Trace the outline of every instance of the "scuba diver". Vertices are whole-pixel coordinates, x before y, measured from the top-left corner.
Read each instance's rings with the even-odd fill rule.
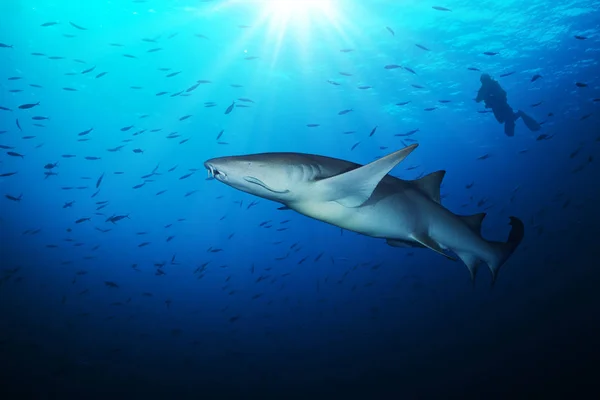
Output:
[[[502,88],[496,80],[492,79],[490,75],[485,73],[480,76],[480,81],[482,85],[475,100],[478,103],[484,100],[485,108],[491,108],[497,121],[504,124],[504,131],[507,136],[514,136],[515,125],[515,121],[520,117],[528,128],[532,131],[537,131],[541,129],[541,125],[532,118],[520,110],[516,114],[507,102],[507,94]]]

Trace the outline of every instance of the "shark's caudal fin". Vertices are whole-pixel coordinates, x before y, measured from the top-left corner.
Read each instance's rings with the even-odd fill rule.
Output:
[[[467,253],[456,253],[459,257],[467,266],[471,275],[471,279],[474,280],[476,275],[479,264],[483,261],[487,264],[492,274],[492,285],[495,283],[500,269],[503,265],[513,253],[521,242],[524,236],[524,224],[520,219],[511,216],[510,219],[511,230],[507,242],[497,242],[487,241],[493,250],[493,254],[485,260],[480,260],[475,254]],[[480,234],[481,226],[485,213],[460,217],[475,233]]]
[[[334,201],[346,207],[352,208],[359,207],[369,199],[379,183],[395,166],[406,158],[418,145],[415,143],[370,163],[339,175],[328,178],[315,182],[313,193],[314,195],[324,201]]]

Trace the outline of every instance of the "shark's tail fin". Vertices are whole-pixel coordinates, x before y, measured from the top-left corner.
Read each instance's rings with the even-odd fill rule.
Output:
[[[510,216],[510,224],[512,227],[507,242],[489,242],[493,248],[494,254],[490,259],[485,260],[492,274],[492,285],[494,284],[498,275],[499,271],[502,266],[514,252],[521,242],[524,236],[524,225],[522,221],[516,217]]]

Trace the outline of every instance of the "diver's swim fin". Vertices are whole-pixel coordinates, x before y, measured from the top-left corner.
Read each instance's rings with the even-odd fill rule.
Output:
[[[509,119],[505,121],[504,126],[504,131],[506,135],[510,137],[514,136],[515,126],[515,121],[510,119]]]
[[[522,111],[519,111],[519,114],[523,121],[530,131],[538,131],[541,129],[541,125],[531,117]]]

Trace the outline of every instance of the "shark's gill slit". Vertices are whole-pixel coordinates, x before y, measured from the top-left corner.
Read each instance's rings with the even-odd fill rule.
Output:
[[[254,177],[249,176],[245,176],[243,179],[248,182],[251,183],[258,185],[274,193],[281,193],[279,194],[287,193],[290,191],[288,190],[284,190],[282,191],[273,189],[259,179]]]

